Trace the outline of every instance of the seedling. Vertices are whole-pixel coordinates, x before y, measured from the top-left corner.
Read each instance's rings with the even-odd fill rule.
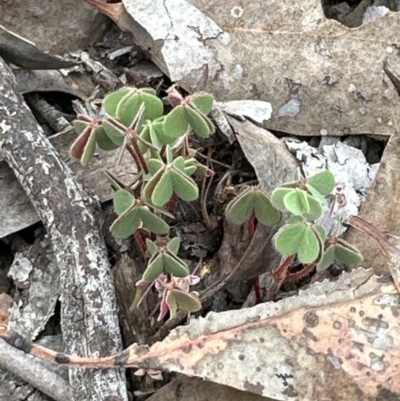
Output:
[[[207,137],[215,131],[214,125],[207,116],[211,110],[214,100],[212,95],[205,93],[194,94],[185,98],[181,96],[175,87],[170,90],[168,96],[173,109],[165,116],[163,102],[152,89],[140,89],[125,87],[107,95],[103,101],[103,108],[107,114],[104,118],[92,119],[87,116],[79,116],[74,125],[79,135],[71,148],[71,155],[81,160],[82,164],[87,165],[95,153],[96,143],[102,150],[114,150],[121,147],[121,152],[127,150],[134,160],[139,171],[133,185],[125,185],[109,173],[107,175],[116,191],[113,199],[114,209],[118,216],[111,226],[111,231],[115,237],[123,239],[134,235],[143,251],[148,251],[148,264],[141,283],[148,286],[155,282],[157,288],[162,288],[161,317],[169,310],[172,317],[179,306],[188,311],[200,310],[201,304],[195,294],[189,292],[189,285],[196,282],[189,273],[189,269],[183,260],[178,257],[179,239],[174,237],[166,246],[155,245],[165,240],[161,236],[169,234],[170,228],[162,216],[174,217],[163,207],[167,206],[172,213],[177,199],[192,201],[198,199],[199,191],[196,181],[191,177],[196,171],[209,171],[208,167],[201,165],[193,156],[196,152],[188,148],[187,137],[192,131],[202,137]],[[155,242],[145,238],[145,230],[157,238]],[[178,146],[180,142],[185,146]]]
[[[278,230],[273,239],[274,246],[282,255],[283,259],[275,274],[276,281],[281,282],[286,278],[297,279],[317,268],[319,271],[327,269],[334,261],[351,265],[362,262],[362,257],[358,250],[343,240],[333,236],[328,236],[324,226],[315,222],[323,215],[323,209],[326,204],[326,197],[334,190],[335,181],[331,171],[322,171],[311,177],[306,178],[298,171],[296,181],[285,183],[274,190],[270,197],[259,189],[255,188],[248,189],[239,194],[228,206],[226,210],[227,219],[236,224],[242,224],[255,218],[265,225],[270,226],[278,224],[280,220],[280,212],[289,212],[291,216],[283,226]],[[289,268],[296,259],[305,267],[299,272],[289,274]]]

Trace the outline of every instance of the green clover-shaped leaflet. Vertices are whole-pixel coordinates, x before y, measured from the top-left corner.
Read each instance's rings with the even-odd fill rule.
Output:
[[[178,308],[180,308],[188,312],[195,312],[200,310],[202,306],[200,300],[196,294],[183,291],[179,289],[173,289],[168,291],[166,298],[166,302],[168,306],[170,314],[170,318],[172,318],[176,315]]]
[[[204,138],[208,138],[211,134],[215,132],[215,127],[211,121],[207,116],[211,110],[214,100],[213,95],[205,93],[200,93],[189,97],[180,105],[176,107],[165,117],[164,124],[164,132],[166,136],[177,138],[185,134],[190,127],[194,133]]]
[[[334,187],[335,183],[335,179],[332,173],[328,170],[324,170],[308,178],[307,177],[307,182],[306,186],[308,190],[310,190],[311,194],[314,195],[316,190],[320,195],[325,196],[329,195],[332,191]]]
[[[185,262],[176,255],[179,249],[180,241],[177,237],[168,242],[167,246],[157,246],[153,241],[146,239],[147,248],[151,256],[146,269],[143,275],[143,280],[150,282],[154,281],[163,271],[177,277],[185,277],[189,274],[189,270]]]
[[[119,147],[123,145],[125,139],[126,129],[123,125],[116,120],[111,118],[103,119],[102,123],[105,133],[111,142],[115,144],[118,148]]]
[[[352,246],[343,240],[339,239],[338,238],[338,242],[330,245],[325,250],[323,255],[321,259],[317,265],[317,270],[321,271],[326,269],[336,261],[347,265],[354,265],[358,264],[362,262],[363,258],[358,249]]]
[[[137,88],[135,88],[124,87],[117,90],[106,95],[104,99],[103,100],[103,106],[105,110],[109,115],[113,117],[117,117],[117,109],[119,104],[124,97],[128,97],[132,95],[137,92]]]
[[[300,262],[306,264],[314,262],[318,259],[321,249],[321,240],[316,232],[305,222],[299,222],[299,223],[283,226],[275,235],[273,239],[276,249],[284,256],[291,256],[296,254]]]
[[[288,211],[295,215],[302,216],[307,219],[313,221],[318,219],[322,216],[323,210],[321,203],[321,201],[300,188],[290,188],[282,186],[275,189],[271,195],[271,202],[279,211]]]
[[[95,123],[91,123],[76,121],[74,124],[79,135],[73,143],[70,148],[70,152],[71,156],[75,158],[80,160],[82,165],[86,166],[89,163],[93,156],[96,148],[96,131],[99,127]]]
[[[168,224],[161,218],[156,215],[146,206],[137,201],[131,193],[124,189],[120,189],[114,194],[113,205],[114,203],[114,208],[119,217],[115,220],[110,229],[113,234],[116,238],[127,238],[135,232],[140,226],[156,234],[168,234],[169,230]]]
[[[152,176],[145,186],[143,192],[145,197],[150,200],[155,206],[162,207],[169,201],[174,193],[181,199],[187,201],[192,201],[198,198],[198,188],[195,182],[186,172],[185,168],[190,166],[185,166],[185,162],[181,155],[170,163],[166,164],[160,160],[156,159],[150,159],[148,163],[149,170]]]
[[[228,204],[226,211],[226,215],[229,221],[235,224],[242,224],[249,220],[253,213],[258,221],[263,225],[270,226],[278,224],[281,219],[281,214],[272,204],[269,198],[261,189],[254,187],[250,187],[242,192]]]
[[[137,90],[134,94],[129,94],[122,98],[117,107],[116,113],[119,120],[127,127],[131,125],[135,118],[142,104],[144,104],[145,108],[143,116],[144,120],[153,120],[163,115],[163,109],[164,107],[162,101],[154,94],[141,90]]]

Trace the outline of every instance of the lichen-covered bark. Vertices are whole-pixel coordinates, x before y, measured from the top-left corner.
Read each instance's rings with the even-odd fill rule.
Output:
[[[15,83],[12,72],[0,57],[0,146],[5,158],[34,205],[50,236],[60,269],[62,330],[67,352],[77,355],[88,356],[102,356],[120,351],[121,347],[120,333],[117,319],[115,295],[105,246],[99,230],[98,202],[88,197],[77,183],[71,171],[61,160],[51,144],[46,138],[20,95],[14,92]],[[70,370],[70,380],[74,395],[74,401],[126,400],[126,390],[123,376],[120,371],[90,371]]]

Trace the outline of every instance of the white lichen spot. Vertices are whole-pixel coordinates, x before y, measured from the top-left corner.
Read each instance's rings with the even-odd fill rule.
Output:
[[[2,120],[0,123],[0,129],[2,134],[6,134],[9,130],[11,127],[11,125],[8,125],[6,121],[7,120]]]
[[[301,104],[299,99],[291,99],[279,109],[279,116],[283,116],[294,117],[300,112],[300,104]]]
[[[244,12],[243,8],[236,6],[231,9],[230,13],[232,17],[237,19],[242,17]]]
[[[392,46],[387,46],[386,48],[386,52],[389,54],[392,54],[394,50]]]
[[[35,164],[40,164],[45,174],[48,175],[50,174],[51,165],[41,156],[37,158],[37,163]]]
[[[385,366],[386,367],[384,362],[382,359],[378,358],[375,357],[371,362],[370,366],[372,370],[377,371],[381,371],[385,370]]]
[[[388,126],[393,126],[393,123],[390,119],[387,123]]]
[[[382,123],[382,119],[383,118],[379,117],[377,118],[377,122],[381,124]]]
[[[320,131],[320,135],[322,136],[326,136],[328,135],[328,131],[324,128],[321,128]]]
[[[349,84],[347,89],[349,93],[351,93],[357,91],[357,86],[355,84],[351,83]]]
[[[242,79],[243,78],[243,74],[244,70],[242,66],[240,64],[236,64],[233,69],[232,73],[233,73],[234,78],[238,79]]]
[[[363,106],[359,108],[359,111],[361,115],[365,115],[366,113],[366,111],[365,106],[364,108]]]
[[[217,39],[224,45],[228,45],[231,41],[231,35],[227,32],[223,32],[217,36]]]

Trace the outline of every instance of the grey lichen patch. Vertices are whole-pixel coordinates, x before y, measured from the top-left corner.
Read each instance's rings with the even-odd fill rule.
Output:
[[[340,330],[342,327],[342,323],[339,321],[335,320],[333,323],[333,325],[332,325],[335,330]]]

